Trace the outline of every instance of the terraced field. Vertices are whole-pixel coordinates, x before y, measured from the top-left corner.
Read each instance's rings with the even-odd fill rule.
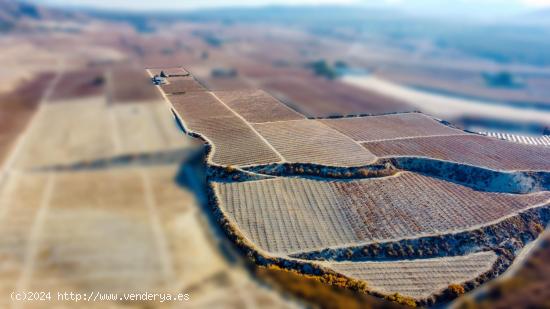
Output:
[[[426,157],[485,167],[497,170],[550,170],[550,148],[542,146],[530,146],[479,136],[466,136],[424,137],[409,139],[363,143],[364,147],[379,157],[412,156]]]
[[[212,162],[222,165],[242,165],[265,164],[282,161],[274,150],[245,122],[214,97],[211,93],[205,92],[198,92],[184,95],[171,96],[170,100],[178,114],[184,119],[186,126],[193,131],[202,134],[212,142],[213,147]]]
[[[425,115],[418,113],[406,113],[399,114],[351,118],[346,118],[322,120],[322,122],[355,140],[364,142],[417,137],[445,135],[462,135],[467,134],[463,131],[446,126]]]
[[[388,294],[397,292],[402,295],[418,299],[426,298],[435,293],[442,291],[452,284],[460,284],[474,279],[491,269],[497,258],[496,254],[491,251],[455,257],[417,260],[410,260],[394,262],[353,262],[331,263],[329,267],[350,277],[366,281],[375,289]]]
[[[508,268],[522,248],[539,234],[549,219],[550,194],[545,183],[550,169],[550,148],[512,144],[468,133],[445,125],[430,117],[417,113],[315,120],[307,119],[261,91],[195,91],[182,84],[170,83],[170,87],[160,86],[185,128],[204,137],[212,148],[208,162],[222,166],[207,166],[212,197],[210,201],[214,216],[243,253],[264,265],[285,268],[319,278],[340,286],[344,285],[406,304],[429,305],[441,300],[446,301],[500,274]],[[439,165],[422,157],[432,158],[477,166],[469,169],[463,165]],[[413,165],[389,159],[402,156],[416,157]],[[538,172],[503,174],[507,170],[527,170]],[[249,177],[253,171],[270,175]],[[513,185],[500,185],[504,181],[514,181]],[[170,77],[169,82],[183,79]],[[414,173],[415,169],[427,174]]]
[[[304,119],[304,116],[292,110],[288,107],[274,98],[263,90],[239,90],[235,91],[218,91],[214,94],[232,109],[239,114],[249,122],[256,123],[280,121]]]
[[[277,254],[288,254],[337,246],[342,247],[364,243],[380,242],[464,230],[487,224],[532,206],[550,203],[550,192],[522,195],[481,192],[459,185],[405,171],[397,176],[353,181],[322,181],[294,178],[283,178],[235,183],[213,183],[220,200],[220,206],[236,223],[245,235],[265,251]]]
[[[371,153],[362,148],[356,143],[350,139],[320,122],[313,120],[298,120],[294,121],[279,122],[260,124],[254,124],[254,128],[289,162],[310,163],[321,164],[331,166],[359,166],[366,165],[375,161],[376,157]]]
[[[192,77],[177,77],[175,78],[170,78],[168,84],[161,85],[161,87],[166,94],[180,94],[188,92],[199,91],[205,91],[206,89],[198,82]]]

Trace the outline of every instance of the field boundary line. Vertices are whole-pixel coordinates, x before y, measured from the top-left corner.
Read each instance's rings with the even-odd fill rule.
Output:
[[[278,104],[279,105],[295,114],[296,114],[302,117],[302,119],[307,119],[307,117],[303,114],[293,109],[279,100],[268,92],[260,88],[255,88],[257,89],[252,89],[249,91],[258,91],[262,92],[277,102]],[[241,90],[236,89],[238,90],[225,90],[211,91],[215,93],[232,92],[237,92]],[[270,121],[273,122],[281,122],[279,121]],[[251,122],[250,122],[248,123],[255,124]],[[295,120],[299,120],[301,119],[297,119]]]
[[[211,91],[206,91],[209,93],[218,101],[231,111],[231,112],[239,118],[262,140],[279,156],[282,161],[282,162],[286,162],[286,159],[275,149],[273,145],[272,145],[261,135],[256,131],[254,127],[239,114],[232,109],[223,102],[215,93]]]
[[[350,137],[331,127],[321,121],[316,120],[312,120],[331,130],[344,137],[344,139],[347,139],[351,141],[363,149],[374,158],[368,164],[376,162],[378,160],[378,156],[377,156],[368,149],[362,145],[358,142],[354,140]]]
[[[118,125],[118,121],[116,113],[112,105],[110,107],[106,101],[106,106],[105,110],[108,115],[109,121],[111,124],[111,132],[112,142],[115,149],[115,153],[119,154],[123,154],[123,149],[122,142]]]
[[[183,126],[188,131],[190,131],[190,127],[186,124],[185,120],[181,117],[168,97],[165,93],[160,86],[156,85],[155,86],[161,95],[163,103],[164,104],[166,105],[170,112],[176,113]],[[150,69],[146,69],[147,74],[152,78],[153,78],[153,74],[151,73]],[[186,135],[188,135],[187,133],[186,131]]]
[[[59,67],[54,77],[42,94],[37,108],[17,138],[10,151],[8,156],[2,165],[2,168],[0,172],[0,187],[2,187],[6,176],[10,171],[21,150],[26,143],[27,139],[35,125],[35,121],[42,112],[43,110],[43,106],[49,99],[52,94],[55,87],[56,87],[65,71],[65,64],[62,60],[58,65]]]
[[[393,141],[404,140],[420,138],[444,137],[459,136],[479,136],[474,134],[463,132],[465,133],[451,134],[445,134],[427,135],[407,137],[400,137],[394,138],[382,139],[366,141],[362,140],[357,142],[361,144],[365,143],[378,142]]]
[[[0,187],[0,196],[3,198],[7,197],[6,196],[5,191],[9,192],[8,190],[12,185],[14,188],[14,193],[20,185],[20,183],[19,179],[21,174],[19,173],[13,173],[12,179],[11,177],[12,182],[8,183],[11,185],[7,185],[4,187]],[[12,201],[14,198],[10,196],[10,198],[7,202],[3,200],[0,203],[0,222],[1,224],[3,220],[8,212],[12,207],[13,203]]]
[[[166,237],[162,228],[155,198],[150,179],[149,178],[146,172],[143,168],[138,168],[141,177],[146,205],[149,215],[149,219],[154,236],[156,240],[157,249],[158,249],[161,261],[163,275],[168,285],[172,278],[173,280],[174,271],[173,262],[169,252]]]
[[[25,249],[23,264],[23,269],[17,282],[15,290],[22,293],[27,286],[28,282],[32,275],[34,267],[36,256],[38,252],[39,243],[44,225],[49,209],[55,186],[56,177],[54,173],[49,173],[46,181],[47,181],[45,188],[42,193],[41,199],[37,213],[35,214],[31,229],[28,238],[28,242]],[[19,302],[13,307],[18,308],[23,304]]]

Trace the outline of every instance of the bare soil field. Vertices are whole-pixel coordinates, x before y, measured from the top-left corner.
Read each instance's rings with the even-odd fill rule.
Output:
[[[212,159],[214,163],[225,165],[242,165],[263,164],[279,162],[281,159],[244,120],[241,119],[222,103],[215,98],[211,93],[205,92],[195,92],[182,95],[175,95],[168,97],[177,112],[191,131],[204,135],[213,143],[213,150]]]
[[[108,88],[110,100],[115,104],[120,103],[154,102],[162,99],[158,92],[155,88],[150,86],[151,82],[149,76],[144,72],[142,68],[122,67],[118,68],[115,68],[109,72],[108,82],[109,82]]]
[[[302,163],[311,163],[322,164],[332,166],[360,166],[369,164],[376,160],[376,157],[368,151],[363,151],[359,145],[344,135],[316,120],[297,120],[290,121],[254,124],[254,128],[289,162]]]
[[[105,72],[99,69],[83,69],[75,71],[69,71],[64,73],[54,89],[51,98],[54,101],[83,98],[87,96],[95,96],[103,94],[105,90],[106,79],[105,76]]]
[[[395,176],[351,181],[324,181],[290,178],[284,178],[236,183],[214,183],[222,208],[236,223],[246,236],[265,251],[277,254],[316,250],[333,246],[343,247],[359,243],[387,241],[433,234],[448,233],[475,228],[517,213],[529,207],[549,202],[550,196],[548,192],[525,195],[516,195],[475,191],[467,187],[405,171]]]
[[[202,91],[207,90],[203,86],[192,77],[174,77],[169,79],[169,83],[167,84],[161,85],[161,87],[166,94],[182,94],[187,92]]]
[[[467,134],[463,131],[452,128],[442,124],[430,117],[419,113],[406,113],[401,114],[352,118],[345,118],[321,120],[324,123],[356,141],[378,141],[385,140],[418,137]]]
[[[216,96],[232,109],[243,117],[247,121],[251,123],[273,122],[278,121],[305,119],[305,117],[294,111],[265,92],[261,90],[241,90],[239,91],[220,91],[214,92]]]
[[[380,114],[398,112],[414,111],[416,109],[406,103],[372,91],[359,89],[336,81],[329,81],[312,77],[308,79],[294,78],[290,75],[283,78],[273,78],[261,83],[262,87],[298,111],[310,117],[326,117],[336,115],[363,114]]]
[[[488,137],[471,135],[467,136],[424,137],[389,141],[368,142],[362,144],[370,151],[379,157],[410,156],[426,157],[485,167],[497,170],[550,170],[550,151],[549,147],[525,145],[494,139]]]
[[[249,82],[243,78],[239,77],[228,78],[224,77],[211,77],[209,72],[204,75],[200,73],[196,73],[196,71],[193,71],[195,77],[200,80],[201,84],[214,91],[223,91],[230,90],[228,91],[237,90],[250,89],[254,89],[254,87],[250,86]]]
[[[54,74],[44,74],[38,76],[33,80],[26,83],[22,83],[19,87],[10,93],[0,94],[0,162],[3,162],[5,157],[12,147],[13,143],[26,126],[29,120],[34,113],[45,91],[51,83],[52,78],[54,78]]]
[[[490,251],[461,256],[430,259],[408,260],[393,262],[352,262],[330,263],[329,267],[350,277],[366,281],[374,289],[387,294],[398,293],[405,296],[417,299],[421,299],[445,290],[452,284],[458,285],[476,278],[491,269],[497,258],[494,252]]]

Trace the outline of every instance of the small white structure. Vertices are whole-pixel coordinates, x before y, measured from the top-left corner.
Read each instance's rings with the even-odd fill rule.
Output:
[[[160,85],[165,84],[167,83],[166,78],[158,75],[156,75],[152,78],[152,82],[156,85]]]

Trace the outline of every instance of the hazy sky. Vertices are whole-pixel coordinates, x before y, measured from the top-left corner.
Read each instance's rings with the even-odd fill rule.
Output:
[[[62,5],[97,7],[106,9],[157,10],[182,10],[223,7],[271,5],[275,4],[284,5],[323,4],[358,4],[375,6],[394,7],[404,10],[422,13],[433,13],[438,14],[450,13],[478,15],[503,15],[519,13],[544,7],[550,7],[550,0],[277,0],[248,0],[242,1],[220,0],[151,0],[147,1],[135,0],[34,0],[35,2]]]

